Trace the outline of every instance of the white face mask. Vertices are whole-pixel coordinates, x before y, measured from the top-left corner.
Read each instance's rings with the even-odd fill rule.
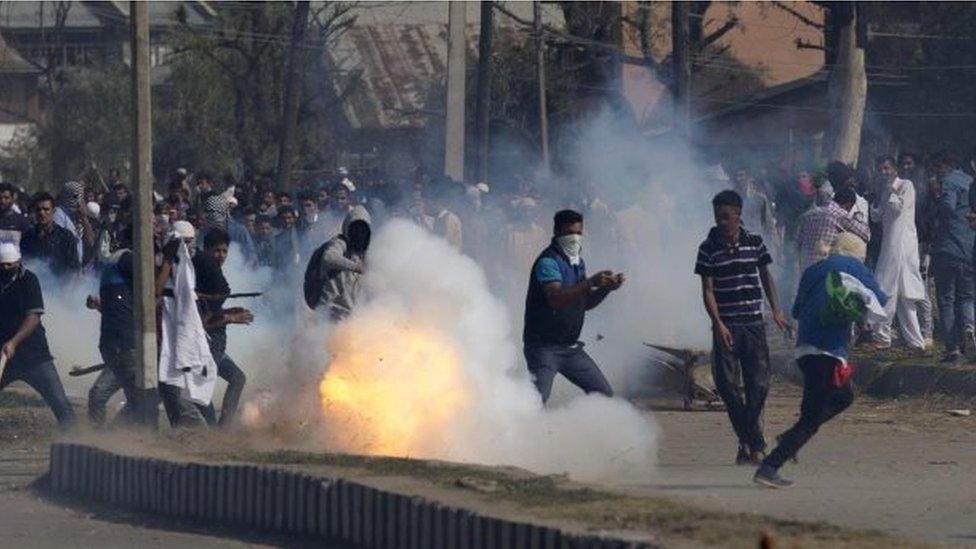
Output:
[[[582,235],[578,234],[568,234],[556,238],[555,241],[560,250],[569,258],[571,265],[575,266],[580,263],[580,255],[582,247]]]

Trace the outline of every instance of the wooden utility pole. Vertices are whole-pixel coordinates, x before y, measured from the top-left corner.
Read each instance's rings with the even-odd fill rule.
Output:
[[[304,65],[305,53],[304,44],[310,9],[310,4],[309,0],[298,1],[295,9],[288,58],[288,69],[284,84],[284,100],[281,132],[279,138],[279,151],[277,169],[278,185],[287,188],[290,184],[294,151],[295,133],[297,125],[298,110],[304,79]]]
[[[861,31],[864,27],[863,10],[859,10],[857,2],[835,2],[830,5],[832,23],[836,25],[837,46],[835,56],[835,62],[828,81],[828,102],[831,109],[831,120],[829,136],[824,152],[829,160],[839,160],[849,165],[853,165],[857,163],[866,103],[867,83],[865,68],[864,37]]]
[[[464,181],[465,125],[465,75],[466,53],[465,18],[466,5],[464,1],[453,0],[448,3],[448,53],[445,142],[444,174],[457,181]]]
[[[546,89],[545,45],[543,32],[541,8],[540,0],[534,0],[533,5],[533,30],[535,42],[539,106],[540,145],[542,168],[543,172],[548,174],[550,169],[550,163],[547,108]]]
[[[490,143],[490,109],[493,23],[494,4],[493,0],[482,0],[480,16],[479,52],[476,109],[476,130],[478,150],[477,180],[487,182],[488,178],[488,162]]]
[[[151,144],[150,41],[148,15],[149,3],[133,0],[130,4],[131,28],[133,128],[131,162],[134,199],[133,234],[135,320],[134,324],[136,347],[136,382],[140,398],[136,405],[140,419],[150,428],[156,429],[158,412],[156,322],[156,305],[154,277],[153,222],[153,194]]]
[[[690,96],[691,73],[690,52],[689,11],[690,4],[686,1],[672,1],[672,47],[674,110],[674,128],[679,134],[690,138],[691,123]]]

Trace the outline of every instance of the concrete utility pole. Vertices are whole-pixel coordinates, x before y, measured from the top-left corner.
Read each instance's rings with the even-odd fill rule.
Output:
[[[690,94],[691,72],[689,34],[689,12],[690,4],[686,1],[674,1],[671,3],[672,9],[672,59],[674,75],[673,88],[675,106],[674,115],[674,128],[679,134],[690,138],[691,126]]]
[[[464,181],[465,127],[465,75],[466,53],[465,18],[466,2],[454,0],[449,3],[447,88],[445,134],[445,151],[444,174],[457,181]]]
[[[550,169],[550,164],[547,111],[546,88],[545,47],[542,25],[541,2],[537,0],[533,2],[533,29],[535,42],[539,105],[540,146],[542,167],[544,173],[548,173]]]
[[[481,181],[488,181],[488,159],[490,148],[490,110],[493,20],[494,2],[490,0],[481,0],[478,72],[476,110],[476,129],[478,152],[477,179]]]
[[[151,144],[150,45],[148,15],[148,2],[132,1],[130,5],[131,28],[133,127],[132,152],[131,160],[134,201],[133,236],[135,319],[136,363],[136,383],[140,393],[140,401],[136,403],[139,417],[150,428],[157,428],[158,404],[157,381],[157,358],[154,272],[152,231],[153,217],[153,198]]]

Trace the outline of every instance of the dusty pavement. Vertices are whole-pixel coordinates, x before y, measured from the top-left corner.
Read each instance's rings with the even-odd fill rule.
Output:
[[[48,409],[36,399],[17,392],[6,390],[0,394],[0,530],[3,534],[2,547],[58,548],[71,547],[127,548],[182,547],[209,548],[302,546],[323,547],[321,541],[272,536],[201,525],[187,524],[163,518],[156,519],[143,514],[129,513],[87,504],[83,506],[70,501],[52,499],[30,485],[47,470],[49,436],[53,429],[53,419]],[[23,433],[29,430],[40,435],[24,439]]]
[[[852,409],[826,425],[800,453],[798,464],[787,464],[782,473],[797,482],[792,489],[775,491],[754,486],[750,478],[755,469],[733,465],[736,445],[725,411],[685,412],[658,408],[653,414],[662,428],[658,474],[645,484],[626,487],[641,492],[663,493],[713,509],[763,514],[786,520],[823,521],[844,526],[875,529],[912,538],[922,538],[976,546],[976,417],[952,417],[944,411],[958,407],[971,408],[973,403],[936,398],[880,401],[860,396]],[[775,385],[767,406],[765,430],[770,441],[797,419],[800,394],[798,388],[780,380]],[[667,403],[649,402],[659,407]]]

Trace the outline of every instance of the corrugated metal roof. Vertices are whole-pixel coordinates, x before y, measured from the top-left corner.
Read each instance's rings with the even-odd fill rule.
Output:
[[[327,53],[328,63],[339,72],[362,71],[361,86],[345,101],[344,108],[347,119],[353,128],[373,128],[396,129],[422,127],[431,113],[424,111],[431,86],[446,75],[447,51],[446,26],[434,24],[386,25],[371,24],[354,26],[341,36]],[[471,52],[476,48],[477,30],[468,25],[468,48]]]

